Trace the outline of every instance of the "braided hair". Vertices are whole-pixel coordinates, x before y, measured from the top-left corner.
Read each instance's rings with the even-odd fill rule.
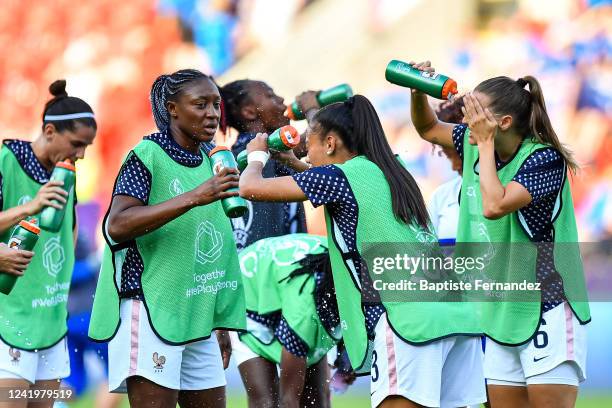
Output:
[[[176,101],[178,97],[188,84],[203,79],[207,79],[215,83],[211,77],[198,70],[192,69],[184,69],[175,72],[169,75],[161,75],[154,81],[150,93],[150,102],[155,123],[159,130],[163,132],[168,130],[170,123],[170,115],[167,108],[168,101]]]
[[[246,130],[244,127],[244,122],[240,114],[240,110],[246,103],[251,101],[248,87],[250,86],[253,81],[246,79],[231,82],[220,88],[220,92],[222,97],[225,109],[225,121],[222,121],[221,131],[225,132],[228,126],[232,127],[240,132],[244,132]]]
[[[55,80],[49,87],[49,92],[54,96],[45,105],[42,116],[43,122],[42,127],[43,131],[47,124],[52,124],[55,128],[57,132],[70,131],[74,131],[77,123],[97,129],[97,125],[95,119],[90,117],[86,117],[73,119],[53,120],[46,120],[45,116],[58,116],[82,113],[93,113],[91,106],[83,100],[77,97],[69,96],[66,91],[66,80]]]

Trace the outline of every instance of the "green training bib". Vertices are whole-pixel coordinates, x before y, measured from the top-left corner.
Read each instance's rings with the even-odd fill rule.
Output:
[[[151,326],[160,339],[169,344],[183,344],[207,338],[216,328],[245,329],[245,305],[236,247],[229,220],[224,213],[220,200],[208,205],[197,207],[157,229],[135,239],[136,246],[144,264],[141,283],[145,306],[149,315]],[[188,167],[177,163],[155,142],[143,139],[131,153],[137,156],[152,174],[152,183],[148,205],[159,204],[185,192],[192,190],[213,175],[209,158],[203,153],[203,162],[197,167]],[[119,324],[119,297],[118,292],[126,249],[116,245],[106,249],[93,307],[89,336],[95,340],[107,340],[113,337]]]
[[[530,238],[531,232],[520,210],[495,220],[486,219],[483,214],[479,177],[479,158],[478,147],[469,143],[469,128],[464,136],[463,180],[460,196],[460,210],[457,240],[457,251],[472,251],[476,248],[482,248],[495,263],[490,265],[486,271],[492,280],[498,282],[536,281],[536,266],[537,248]],[[577,318],[583,323],[590,321],[590,314],[579,248],[576,224],[569,182],[565,175],[562,188],[556,200],[553,217],[554,237],[554,261],[556,269],[562,277],[566,296]],[[486,335],[501,343],[512,345],[524,343],[534,335],[540,322],[541,314],[541,299],[538,292],[535,299],[528,298],[528,301],[489,301],[479,303],[482,329]],[[527,158],[537,150],[549,147],[528,138],[523,141],[515,156],[496,172],[503,186],[509,184]],[[473,248],[463,243],[484,243]]]
[[[24,350],[46,349],[58,343],[66,334],[67,302],[74,262],[74,244],[73,231],[75,190],[69,193],[61,229],[55,234],[42,229],[38,241],[33,251],[35,255],[23,276],[19,278],[9,295],[0,294],[0,336],[6,344]],[[3,146],[0,152],[0,170],[3,180],[2,187],[3,211],[26,203],[34,198],[42,186],[24,171],[14,154],[7,146]],[[0,236],[1,242],[7,242],[14,228],[10,228]],[[34,217],[40,222],[39,214]]]
[[[338,166],[344,173],[356,198],[358,205],[357,234],[357,254],[350,254],[340,232],[339,227],[326,210],[326,216],[330,253],[345,345],[352,365],[356,371],[363,373],[370,371],[372,341],[366,333],[365,320],[362,303],[363,295],[355,265],[363,259],[365,246],[370,243],[393,243],[395,248],[400,248],[404,245],[412,252],[422,246],[430,251],[438,248],[436,236],[417,224],[407,225],[396,218],[393,212],[390,187],[383,173],[378,166],[363,156],[358,156]],[[480,333],[473,304],[457,301],[452,302],[432,301],[397,301],[391,302],[382,300],[383,305],[387,312],[387,319],[394,332],[408,343],[421,344],[454,334],[476,335]],[[445,297],[445,293],[438,293],[436,299]],[[406,279],[411,278],[407,272]]]
[[[307,365],[317,364],[340,339],[340,328],[329,334],[319,319],[314,296],[315,284],[314,274],[306,274],[290,277],[291,273],[301,266],[296,263],[307,255],[324,253],[327,248],[327,238],[301,233],[259,240],[241,251],[239,255],[244,284],[247,310],[262,314],[280,311],[291,328],[308,346]],[[274,337],[273,330],[261,324],[249,321],[246,333],[240,334],[240,339],[255,353],[279,365],[281,359],[282,345]]]

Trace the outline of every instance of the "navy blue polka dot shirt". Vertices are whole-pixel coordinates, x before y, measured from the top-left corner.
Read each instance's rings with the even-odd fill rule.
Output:
[[[552,243],[554,239],[553,220],[553,214],[556,200],[564,181],[566,169],[563,158],[557,150],[551,147],[538,150],[531,154],[525,161],[512,180],[524,186],[532,197],[532,202],[519,210],[519,216],[531,241],[541,243]],[[561,277],[554,268],[553,245],[539,244],[538,249],[538,254],[536,278],[538,282],[542,283],[542,300],[544,313],[549,310],[564,302],[565,298]],[[453,141],[455,148],[463,161],[463,148],[465,132],[467,128],[466,123],[453,127]],[[496,166],[499,170],[504,164],[496,154]]]
[[[147,205],[151,189],[152,177],[151,172],[134,153],[130,152],[118,175],[114,189],[113,196],[122,195],[133,197]],[[130,298],[142,300],[141,277],[145,266],[134,241],[128,244],[124,262],[122,266],[120,294],[121,298]],[[202,163],[203,157],[200,152],[194,153],[183,149],[167,132],[146,135],[145,140],[150,140],[156,143],[176,162],[187,167],[196,167]],[[206,155],[215,146],[210,143],[204,143],[200,146]]]

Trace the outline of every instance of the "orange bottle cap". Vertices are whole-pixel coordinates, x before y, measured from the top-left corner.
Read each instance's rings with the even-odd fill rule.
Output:
[[[24,220],[20,221],[19,225],[23,228],[37,235],[40,234],[40,228],[35,224],[37,223],[36,219],[32,219],[28,221]]]
[[[76,169],[74,165],[69,159],[65,160],[66,161],[56,163],[56,167],[60,167],[74,172],[76,171]]]
[[[457,82],[454,80],[449,78],[444,84],[442,89],[442,93],[441,95],[443,99],[448,99],[449,95],[454,95],[458,93],[457,86]]]
[[[281,139],[286,146],[292,148],[296,147],[300,142],[300,136],[297,130],[293,126],[287,125],[280,128],[280,135]]]
[[[230,149],[228,147],[219,145],[221,146],[217,146],[210,151],[208,155],[210,157],[211,157],[216,153],[220,151],[230,151]]]
[[[291,109],[291,105],[288,105],[286,110],[285,112],[285,116],[289,118],[291,120],[296,120],[296,118],[292,108]]]

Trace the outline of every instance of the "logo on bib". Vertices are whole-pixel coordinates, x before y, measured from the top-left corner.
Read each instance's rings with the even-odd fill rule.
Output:
[[[170,182],[169,187],[169,191],[171,195],[176,196],[177,196],[184,193],[184,189],[182,185],[182,184],[178,178],[175,178]]]
[[[253,206],[251,202],[247,200],[245,200],[247,204],[247,210],[243,216],[235,218],[231,218],[230,220],[232,224],[234,238],[236,242],[238,250],[243,249],[246,245],[248,238],[253,219]]]
[[[50,276],[56,277],[58,273],[62,270],[65,260],[65,255],[64,250],[60,244],[59,237],[55,237],[48,240],[45,245],[43,252],[43,265],[47,271]]]
[[[26,196],[22,196],[18,201],[17,205],[20,206],[25,204],[31,201],[32,201],[32,197],[28,195],[24,195]]]
[[[270,249],[272,254],[272,258],[277,265],[282,266],[287,266],[293,264],[297,261],[301,260],[306,257],[306,255],[316,250],[320,245],[320,241],[316,239],[308,237],[301,238],[303,239],[292,241],[277,241]]]
[[[163,371],[164,365],[166,363],[166,359],[165,356],[159,356],[157,352],[154,352],[153,355],[152,359],[155,364],[154,369],[157,373]]]
[[[215,262],[220,257],[223,246],[222,234],[216,230],[213,224],[209,221],[205,221],[198,226],[196,240],[195,244],[196,260],[203,264]]]
[[[21,355],[20,351],[11,347],[10,349],[9,347],[9,354],[11,358],[11,362],[15,365],[17,365],[19,362]]]

